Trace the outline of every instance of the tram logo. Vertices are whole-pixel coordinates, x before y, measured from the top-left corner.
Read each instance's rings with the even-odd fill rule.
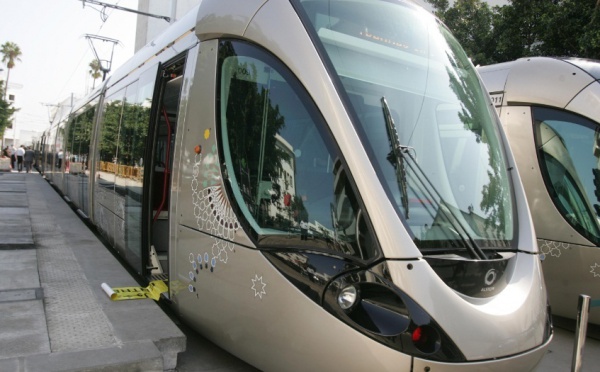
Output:
[[[494,269],[490,269],[486,274],[484,280],[484,282],[486,286],[490,286],[495,283],[495,282],[497,278],[497,271]]]

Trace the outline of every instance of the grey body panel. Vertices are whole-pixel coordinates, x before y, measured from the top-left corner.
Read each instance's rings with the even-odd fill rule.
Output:
[[[405,370],[410,368],[410,358],[379,343],[350,328],[309,299],[278,272],[254,246],[253,242],[240,225],[225,191],[216,138],[215,88],[215,76],[218,44],[215,38],[230,37],[245,39],[262,46],[280,58],[298,78],[317,104],[347,161],[359,190],[370,190],[364,201],[385,256],[411,260],[415,268],[406,274],[406,263],[390,261],[393,281],[430,313],[451,336],[470,361],[498,357],[498,361],[486,362],[487,367],[498,363],[497,371],[520,358],[507,362],[502,356],[524,353],[522,366],[534,367],[544,354],[548,344],[541,346],[546,318],[545,309],[530,304],[545,303],[544,283],[540,276],[529,276],[529,280],[523,281],[520,273],[539,270],[538,256],[525,254],[517,259],[511,280],[511,290],[493,299],[477,300],[462,297],[445,285],[422,258],[415,245],[388,201],[342,103],[315,48],[290,4],[284,1],[257,1],[230,8],[226,14],[219,7],[219,1],[205,1],[201,3],[196,32],[202,42],[194,79],[190,92],[187,116],[180,150],[180,168],[173,189],[177,194],[177,219],[173,221],[172,233],[177,235],[173,245],[171,289],[173,302],[182,317],[193,324],[206,336],[234,354],[264,370],[298,369],[330,370],[349,369]],[[519,179],[516,175],[520,238],[522,250],[536,251],[533,229]],[[326,344],[328,358],[306,358],[321,353]],[[479,370],[479,363],[465,363],[461,368]],[[515,290],[520,298],[529,298],[524,302],[509,301]],[[498,344],[496,336],[503,333],[504,343]],[[481,337],[472,339],[476,330]],[[464,319],[476,319],[468,325]],[[515,323],[515,318],[529,320]],[[359,359],[346,357],[360,354]],[[217,9],[209,15],[202,12]],[[199,146],[201,155],[193,150]],[[502,321],[494,323],[499,314]]]
[[[574,229],[558,211],[549,194],[541,173],[537,150],[535,144],[531,106],[553,107],[580,115],[598,123],[600,119],[600,83],[593,76],[567,60],[540,57],[521,59],[516,61],[478,68],[490,94],[504,97],[496,106],[516,160],[525,188],[534,223],[540,251],[544,256],[543,268],[553,314],[575,319],[577,312],[578,295],[586,294],[594,298],[600,298],[600,249]],[[600,313],[591,310],[589,322],[600,325]],[[594,61],[581,61],[584,66],[599,66]]]

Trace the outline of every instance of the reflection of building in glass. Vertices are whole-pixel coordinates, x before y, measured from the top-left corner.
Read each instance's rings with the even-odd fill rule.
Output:
[[[270,181],[261,180],[259,187],[259,198],[262,202],[267,201],[267,213],[269,217],[277,219],[288,220],[293,224],[293,216],[290,212],[291,202],[296,195],[295,179],[296,167],[293,146],[277,133],[276,135],[276,149],[286,155],[280,157],[280,167],[278,167],[278,175],[272,176]]]
[[[271,176],[271,180],[264,180],[260,182],[258,194],[261,204],[269,217],[274,220],[277,225],[289,226],[291,228],[300,228],[301,221],[305,221],[308,224],[309,236],[316,237],[334,237],[333,231],[325,227],[322,222],[324,221],[311,220],[310,212],[304,205],[302,196],[297,194],[296,180],[297,174],[296,151],[299,151],[292,146],[287,140],[278,134],[275,135],[276,141],[275,146],[278,153],[279,153],[280,165],[275,176]]]
[[[600,131],[596,130],[594,134],[594,138],[593,149],[592,154],[593,152],[593,156],[597,158],[597,168],[600,169]]]

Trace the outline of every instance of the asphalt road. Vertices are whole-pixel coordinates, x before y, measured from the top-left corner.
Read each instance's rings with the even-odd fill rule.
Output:
[[[179,354],[176,372],[201,372],[205,371],[218,372],[254,372],[258,370],[225,351],[212,343],[190,328],[178,322],[178,326],[186,334],[188,342],[186,351]],[[570,372],[572,366],[574,342],[574,321],[559,319],[555,320],[554,337],[548,352],[539,365],[536,372]],[[580,372],[600,372],[600,327],[590,327],[584,347],[582,367]]]

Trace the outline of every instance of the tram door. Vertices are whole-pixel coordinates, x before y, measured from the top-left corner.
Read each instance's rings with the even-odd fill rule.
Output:
[[[146,164],[144,168],[151,171],[145,177],[145,183],[148,189],[147,198],[145,202],[145,229],[147,256],[146,275],[151,280],[168,279],[169,224],[169,217],[171,175],[173,164],[173,153],[175,142],[175,134],[177,129],[179,104],[181,93],[185,58],[183,57],[162,66],[159,70],[159,75],[156,87],[156,104],[153,108],[153,123],[150,129],[151,141],[145,158],[150,160],[150,164]]]

